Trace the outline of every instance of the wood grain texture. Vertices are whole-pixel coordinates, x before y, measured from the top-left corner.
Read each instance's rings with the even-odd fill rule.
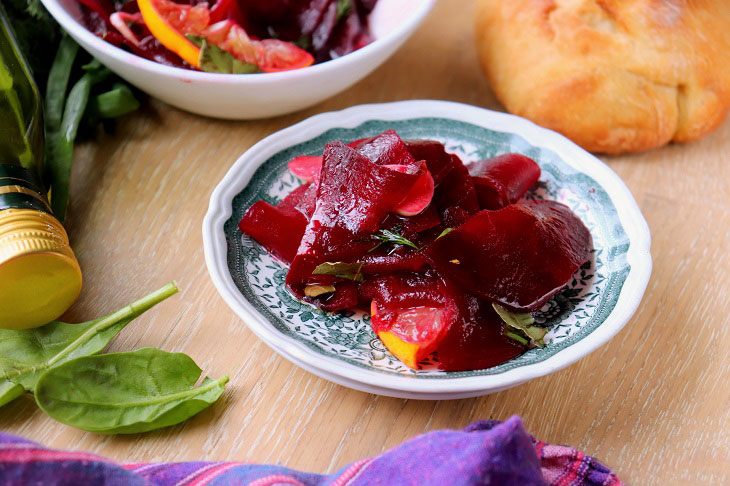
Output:
[[[231,375],[229,388],[220,402],[182,425],[141,435],[109,437],[78,431],[46,418],[26,396],[0,412],[0,429],[58,448],[84,449],[122,461],[241,460],[282,464],[310,471],[331,471],[359,458],[378,453],[422,432],[442,428],[460,428],[477,419],[503,419],[519,413],[533,435],[547,441],[578,447],[614,468],[624,480],[635,485],[730,484],[730,389],[724,381],[730,377],[730,359],[725,345],[730,341],[730,295],[727,281],[730,269],[730,119],[711,135],[690,145],[674,145],[643,154],[603,159],[628,183],[647,219],[653,235],[654,272],[640,310],[612,342],[565,370],[500,393],[474,399],[434,402],[385,398],[343,388],[313,376],[281,358],[249,332],[217,294],[206,272],[202,248],[201,226],[211,191],[236,158],[259,139],[316,113],[361,103],[426,98],[454,100],[500,110],[478,67],[472,39],[471,1],[441,1],[425,24],[389,62],[356,86],[328,101],[303,112],[266,121],[224,122],[189,115],[152,100],[141,112],[122,121],[115,135],[78,147],[68,228],[86,278],[82,296],[66,317],[71,323],[102,315],[175,278],[183,291],[128,326],[110,347],[115,351],[150,346],[190,354],[210,376]]]

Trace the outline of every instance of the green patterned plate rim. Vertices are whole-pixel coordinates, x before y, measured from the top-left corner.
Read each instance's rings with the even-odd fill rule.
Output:
[[[318,133],[267,145],[268,155],[248,162],[248,177],[233,190],[229,187],[225,218],[217,213],[219,225],[217,237],[224,247],[217,255],[217,266],[225,265],[227,293],[237,293],[236,299],[246,301],[248,309],[242,316],[250,327],[250,310],[269,335],[265,340],[286,357],[292,358],[291,345],[296,343],[298,361],[302,361],[302,351],[311,368],[337,375],[343,370],[369,374],[371,386],[401,389],[404,381],[472,381],[503,376],[527,368],[535,369],[560,357],[601,329],[620,305],[621,297],[633,273],[646,270],[648,255],[648,228],[642,241],[634,241],[610,193],[599,180],[602,176],[587,173],[565,150],[528,140],[525,130],[509,129],[509,124],[499,123],[495,126],[451,116],[442,109],[403,117],[381,116],[382,110],[374,109],[370,115],[346,121],[334,116],[330,124],[316,124]],[[294,155],[320,155],[324,144],[334,140],[351,140],[371,136],[391,128],[405,138],[427,138],[439,140],[468,162],[507,152],[518,152],[532,157],[541,166],[542,175],[537,186],[527,197],[555,199],[570,206],[589,228],[593,236],[595,249],[592,260],[580,268],[569,285],[540,310],[536,319],[550,329],[544,349],[534,349],[501,365],[481,370],[447,373],[426,365],[425,369],[414,371],[404,366],[387,351],[370,329],[369,315],[353,312],[325,313],[293,298],[284,287],[286,267],[271,257],[254,241],[241,235],[237,224],[249,206],[261,198],[275,204],[300,183],[287,171],[287,163]],[[376,107],[424,103],[475,110],[497,118],[515,119],[511,116],[446,102],[400,102]],[[566,142],[562,137],[517,118],[539,132],[547,132],[553,141]],[[567,142],[575,152],[608,170],[600,161]],[[213,193],[210,210],[218,210],[221,202]],[[636,261],[637,245],[647,258]],[[635,206],[633,199],[621,183],[631,202]],[[419,384],[408,387],[418,392]]]

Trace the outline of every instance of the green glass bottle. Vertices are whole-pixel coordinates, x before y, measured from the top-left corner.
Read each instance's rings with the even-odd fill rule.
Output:
[[[20,329],[40,326],[54,320],[67,310],[79,295],[82,280],[80,267],[70,246],[66,231],[51,211],[41,176],[43,167],[44,145],[42,102],[28,66],[19,50],[6,15],[0,3],[0,328]]]

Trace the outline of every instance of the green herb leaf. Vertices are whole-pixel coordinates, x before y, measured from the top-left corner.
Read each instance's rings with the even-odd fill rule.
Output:
[[[79,324],[71,324],[55,321],[36,329],[18,330],[0,329],[0,396],[14,385],[22,386],[26,391],[33,391],[40,375],[48,369],[78,357],[91,355],[101,352],[116,335],[131,321],[158,303],[175,294],[178,290],[175,284],[171,283],[124,308],[102,318]]]
[[[522,336],[522,335],[509,331],[505,331],[504,334],[507,337],[515,341],[516,341],[525,346],[529,346],[529,340]]]
[[[302,48],[300,49],[308,50],[312,48],[312,40],[311,35],[306,34],[302,34],[299,39],[293,42],[296,46]]]
[[[492,303],[493,307],[497,313],[506,324],[513,329],[524,334],[527,339],[529,339],[529,343],[538,347],[545,347],[544,337],[547,333],[547,328],[532,325],[536,322],[530,313],[515,313],[510,311],[498,304]]]
[[[47,414],[58,421],[87,431],[106,434],[125,433],[140,433],[180,423],[213,404],[221,396],[228,381],[228,376],[215,380],[206,377],[199,386],[195,387],[202,371],[189,356],[181,353],[170,353],[152,348],[144,348],[137,351],[105,354],[78,358],[46,371],[38,380],[35,396],[38,405]]]
[[[437,236],[436,240],[437,240],[445,236],[454,230],[454,228],[446,228]]]
[[[201,70],[208,72],[230,74],[246,74],[260,72],[259,68],[255,65],[237,59],[230,53],[209,42],[204,37],[190,34],[185,36],[200,49],[199,66]]]
[[[352,8],[351,0],[337,0],[336,7],[336,18],[335,22],[338,22],[349,14]]]
[[[395,226],[393,230],[381,229],[378,233],[371,235],[370,239],[380,242],[369,250],[368,253],[373,251],[378,248],[383,244],[393,244],[394,246],[389,252],[390,255],[402,246],[407,246],[418,250],[419,247],[399,233],[400,229],[400,226]]]
[[[326,262],[317,266],[312,273],[314,275],[332,275],[337,277],[360,282],[364,280],[364,278],[361,273],[364,263],[360,262],[353,263],[335,262]]]
[[[331,285],[310,285],[304,288],[304,294],[309,297],[316,297],[321,295],[330,293],[335,292],[336,288]]]
[[[0,407],[14,400],[20,396],[25,392],[24,388],[20,385],[7,381],[0,382]]]

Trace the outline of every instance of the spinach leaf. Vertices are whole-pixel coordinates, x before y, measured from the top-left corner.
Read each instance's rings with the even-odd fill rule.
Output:
[[[16,384],[9,381],[2,381],[0,384],[0,406],[4,405],[14,400],[23,394],[25,390],[21,385]]]
[[[17,386],[21,386],[24,390],[32,392],[41,374],[50,368],[78,357],[91,355],[101,352],[116,335],[132,320],[178,291],[175,283],[171,283],[122,309],[105,317],[79,324],[71,324],[55,321],[39,328],[22,330],[14,330],[0,329],[0,406],[19,396]]]
[[[195,387],[202,371],[189,356],[181,353],[170,353],[153,348],[144,348],[137,351],[105,354],[96,356],[78,358],[46,371],[38,381],[35,393],[36,402],[44,412],[58,421],[87,431],[106,434],[121,433],[140,433],[176,424],[185,420],[211,405],[220,397],[228,380],[227,376],[214,380],[206,377],[199,386]]]

